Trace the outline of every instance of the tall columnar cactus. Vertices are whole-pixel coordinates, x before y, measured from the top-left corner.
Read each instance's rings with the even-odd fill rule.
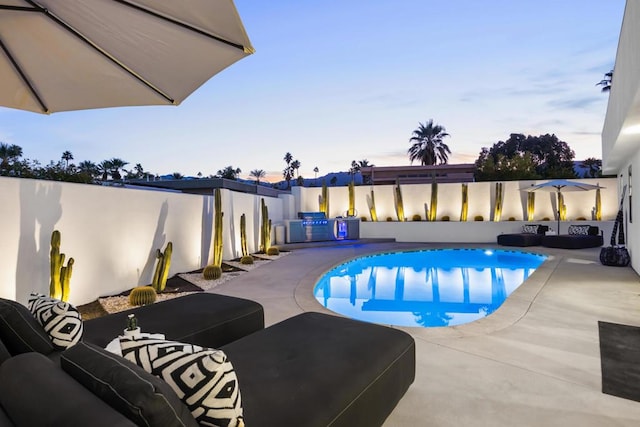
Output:
[[[242,257],[247,256],[249,255],[247,246],[246,225],[246,218],[245,214],[242,214],[240,218],[240,229],[241,243],[241,247]]]
[[[214,218],[214,228],[213,251],[213,261],[211,265],[206,266],[203,272],[203,275],[206,280],[212,280],[220,278],[222,274],[222,262],[223,242],[222,238],[223,224],[223,215],[220,189],[215,189],[214,196],[214,207],[215,211]]]
[[[430,203],[428,221],[436,221],[437,219],[438,196],[438,184],[434,180],[431,184],[431,201]]]
[[[246,217],[243,213],[240,218],[240,226],[241,246],[242,256],[240,260],[241,264],[250,265],[248,264],[253,264],[254,261],[252,256],[249,254],[247,245],[246,224]]]
[[[371,221],[375,221],[374,222],[378,220],[377,215],[375,204],[374,192],[372,188],[370,195],[367,199]]]
[[[320,194],[319,199],[319,211],[324,213],[327,218],[329,217],[329,192],[326,183],[327,182],[323,180],[321,196]]]
[[[566,220],[566,206],[564,203],[564,197],[561,192],[558,192],[558,200],[559,218],[562,222]]]
[[[51,275],[50,282],[50,297],[64,301],[68,301],[70,289],[70,279],[72,274],[72,270],[74,262],[74,258],[69,258],[66,266],[64,265],[65,255],[60,253],[61,235],[58,230],[54,230],[51,237],[50,264],[50,271]]]
[[[527,195],[527,220],[529,221],[533,221],[534,219],[535,205],[535,193],[530,191]]]
[[[348,188],[348,193],[349,207],[347,212],[347,216],[349,217],[353,217],[356,215],[355,210],[355,185],[353,180],[349,183]]]
[[[403,202],[401,189],[399,181],[397,179],[395,189],[394,187],[395,193],[395,204],[397,217],[398,221],[404,222],[407,219],[405,219]]]
[[[260,235],[261,239],[260,248],[263,253],[268,253],[271,246],[271,221],[268,215],[268,208],[263,198],[261,200],[261,230]]]
[[[600,188],[596,188],[595,205],[595,211],[594,216],[595,214],[595,220],[600,221],[602,220],[602,212],[601,199]]]
[[[501,219],[502,210],[503,202],[503,183],[496,182],[496,187],[494,211],[493,220],[495,222],[499,222]]]
[[[157,263],[152,283],[151,285],[157,293],[163,292],[166,286],[170,268],[172,252],[172,242],[168,242],[164,252],[159,249],[156,250]]]
[[[462,185],[462,204],[461,208],[460,221],[465,222],[467,221],[468,215],[468,184],[464,183]]]

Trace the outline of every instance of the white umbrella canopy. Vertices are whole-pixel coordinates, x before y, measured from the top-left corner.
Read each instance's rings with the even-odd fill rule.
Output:
[[[213,76],[232,64],[254,52],[234,4],[231,0],[0,0],[0,106],[43,113],[121,106],[178,104]]]
[[[558,204],[557,209],[558,235],[560,232],[560,215],[559,196],[561,192],[588,191],[600,188],[605,188],[595,185],[561,179],[557,179],[538,184],[524,190],[529,192],[534,191],[541,191],[554,192],[558,195],[556,200]]]

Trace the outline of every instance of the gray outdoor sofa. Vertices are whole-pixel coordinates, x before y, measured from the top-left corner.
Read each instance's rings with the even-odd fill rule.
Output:
[[[144,331],[165,333],[167,338],[219,348],[225,352],[237,375],[246,425],[253,427],[282,425],[309,426],[380,426],[415,379],[415,343],[409,335],[399,330],[320,313],[304,313],[264,329],[263,307],[252,301],[212,294],[200,293],[133,309]],[[26,307],[13,301],[0,299],[0,426],[68,426],[197,425],[190,412],[166,383],[125,359],[103,349],[105,344],[122,332],[127,313],[116,314],[86,321],[83,341],[64,351],[55,351],[48,337]]]

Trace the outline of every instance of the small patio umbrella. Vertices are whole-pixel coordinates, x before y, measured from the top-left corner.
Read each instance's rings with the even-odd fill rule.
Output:
[[[254,51],[232,0],[0,0],[0,106],[43,113],[118,106],[178,104],[211,77]]]
[[[542,191],[555,192],[557,195],[557,210],[558,234],[560,234],[560,210],[561,192],[579,191],[589,191],[604,187],[596,185],[559,179],[557,180],[553,180],[527,188],[526,191]]]

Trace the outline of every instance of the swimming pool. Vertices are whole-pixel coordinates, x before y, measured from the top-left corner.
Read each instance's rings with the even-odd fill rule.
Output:
[[[478,249],[441,249],[435,250],[401,251],[360,257],[337,266],[325,274],[315,285],[314,294],[317,301],[330,310],[352,318],[374,323],[402,326],[430,327],[459,325],[477,320],[494,312],[516,288],[524,282],[547,257],[543,255],[519,251]]]

